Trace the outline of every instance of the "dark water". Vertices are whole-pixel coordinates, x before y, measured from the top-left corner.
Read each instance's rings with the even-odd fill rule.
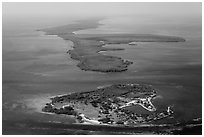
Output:
[[[101,21],[105,24],[96,29],[82,31],[77,33],[105,33],[103,32],[114,33],[120,32],[127,33],[143,33],[160,34],[180,36],[186,39],[186,42],[180,43],[139,43],[135,46],[125,45],[107,45],[113,47],[125,47],[125,51],[112,51],[102,53],[121,57],[135,62],[130,66],[128,71],[120,73],[111,73],[107,74],[94,72],[85,72],[76,67],[77,61],[71,59],[65,52],[73,47],[72,42],[63,40],[55,36],[47,36],[42,32],[34,31],[37,29],[47,27],[48,23],[34,23],[26,22],[22,25],[15,26],[15,22],[3,23],[2,71],[3,77],[2,94],[3,134],[95,134],[112,134],[111,131],[92,132],[76,129],[58,129],[53,133],[54,125],[51,127],[45,124],[44,128],[36,128],[42,122],[49,122],[54,123],[62,122],[66,124],[75,123],[74,119],[66,116],[58,115],[52,115],[41,113],[41,109],[46,102],[49,101],[49,97],[66,93],[92,90],[99,86],[118,83],[146,83],[152,85],[158,92],[159,97],[152,102],[160,109],[164,109],[169,105],[173,106],[175,121],[187,121],[196,118],[201,117],[202,111],[202,50],[201,27],[201,23],[200,19],[175,19],[174,23],[170,20],[165,20],[162,18],[144,18],[141,20],[135,17],[131,17],[119,18],[111,18]],[[62,21],[49,26],[63,25]]]

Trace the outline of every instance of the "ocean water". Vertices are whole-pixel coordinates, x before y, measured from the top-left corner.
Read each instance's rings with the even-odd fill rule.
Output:
[[[71,59],[67,53],[67,50],[72,49],[73,43],[70,41],[66,41],[56,36],[50,36],[35,30],[42,28],[68,24],[75,20],[66,20],[67,24],[63,20],[49,24],[49,22],[39,23],[24,22],[24,24],[13,21],[6,23],[3,22],[2,65],[2,75],[3,79],[2,86],[2,94],[3,134],[113,134],[111,131],[91,132],[81,130],[67,129],[56,129],[51,126],[38,128],[41,123],[60,123],[71,124],[76,121],[71,117],[60,115],[54,115],[42,113],[41,110],[44,105],[49,99],[52,96],[74,92],[87,91],[95,89],[99,86],[120,83],[144,83],[152,85],[158,92],[158,98],[153,101],[157,108],[162,110],[171,105],[175,113],[174,117],[178,121],[187,121],[196,118],[201,117],[202,109],[202,54],[201,23],[200,18],[183,18],[171,19],[160,17],[155,17],[128,16],[124,17],[117,17],[107,18],[101,21],[102,25],[95,29],[90,29],[77,32],[78,33],[134,33],[170,35],[179,36],[185,38],[187,42],[169,43],[161,43],[157,42],[143,43],[138,43],[134,46],[123,44],[119,44],[105,45],[109,47],[122,47],[126,49],[122,51],[113,51],[103,52],[103,54],[118,56],[130,60],[134,62],[126,72],[103,74],[105,73],[83,71],[76,67],[77,61]],[[56,132],[53,133],[54,128]]]

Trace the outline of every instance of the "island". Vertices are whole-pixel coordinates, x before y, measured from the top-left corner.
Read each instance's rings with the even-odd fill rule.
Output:
[[[55,97],[51,98],[51,102],[47,103],[42,110],[44,112],[59,114],[67,115],[71,115],[75,117],[78,123],[86,124],[107,125],[115,125],[136,126],[139,124],[145,124],[172,116],[173,112],[169,105],[166,110],[161,111],[157,111],[156,107],[152,104],[152,100],[157,96],[155,90],[151,86],[144,84],[116,84],[110,86],[102,87],[92,91],[82,92],[69,94]]]
[[[122,50],[124,49],[111,48],[107,48],[103,45],[110,44],[123,44],[136,45],[138,41],[139,42],[183,42],[186,40],[180,37],[170,36],[157,35],[147,34],[77,34],[76,32],[80,30],[91,29],[96,28],[100,25],[102,24],[98,23],[100,19],[90,19],[88,20],[82,20],[68,25],[50,28],[42,29],[38,30],[40,31],[44,31],[48,35],[56,35],[59,37],[63,38],[64,40],[68,40],[72,41],[74,46],[72,50],[67,51],[70,55],[72,59],[79,61],[78,65],[77,66],[81,69],[86,71],[109,72],[120,72],[128,70],[128,66],[132,64],[133,62],[126,60],[125,60],[120,57],[111,56],[102,54],[99,52],[103,51],[118,50]]]

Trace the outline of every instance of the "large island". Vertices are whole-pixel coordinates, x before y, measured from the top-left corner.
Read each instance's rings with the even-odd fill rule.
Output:
[[[104,47],[104,45],[109,44],[127,44],[134,45],[138,42],[183,42],[186,40],[184,39],[179,37],[171,36],[167,36],[147,34],[77,34],[74,32],[81,30],[97,28],[100,24],[98,23],[99,19],[93,19],[91,20],[85,20],[68,25],[58,27],[43,29],[40,31],[45,31],[47,35],[56,35],[64,39],[64,40],[68,40],[72,41],[74,45],[72,50],[70,50],[66,53],[69,53],[72,59],[78,60],[79,62],[77,66],[81,69],[87,71],[110,72],[117,72],[126,71],[129,65],[133,63],[133,62],[126,60],[123,59],[119,57],[104,55],[98,52],[101,52],[99,51],[118,50],[122,50],[124,49],[108,48]]]
[[[58,96],[51,98],[51,102],[46,104],[42,111],[49,112],[59,114],[71,115],[75,116],[79,123],[99,124],[118,125],[128,125],[134,126],[140,123],[151,123],[151,122],[166,118],[172,115],[173,111],[168,106],[166,110],[161,112],[157,110],[155,106],[151,102],[156,96],[156,91],[150,86],[143,84],[116,84],[118,85],[113,85],[97,89],[93,91],[74,93],[66,95]]]
[[[117,84],[115,85],[105,86],[92,91],[88,91],[84,92],[74,93],[52,97],[50,102],[45,105],[42,110],[43,112],[56,114],[73,116],[76,120],[76,124],[70,125],[63,125],[68,128],[80,129],[85,124],[85,130],[97,131],[102,129],[105,130],[111,130],[119,132],[136,134],[140,134],[144,133],[151,134],[179,134],[200,133],[201,129],[201,125],[202,119],[194,119],[191,121],[180,123],[179,122],[169,123],[166,121],[173,119],[174,121],[174,112],[170,106],[166,106],[166,109],[161,110],[154,106],[152,102],[157,96],[157,93],[153,87],[145,84]]]

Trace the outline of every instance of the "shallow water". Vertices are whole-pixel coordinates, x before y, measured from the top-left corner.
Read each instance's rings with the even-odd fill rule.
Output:
[[[107,32],[112,33],[121,32],[125,33],[129,32],[133,33],[137,32],[174,35],[184,37],[188,41],[181,43],[138,43],[138,45],[132,46],[124,44],[118,45],[107,45],[111,47],[122,47],[126,49],[122,51],[113,51],[103,52],[103,54],[118,56],[135,62],[130,66],[128,71],[120,73],[109,73],[107,74],[95,72],[89,72],[83,71],[76,67],[77,61],[70,59],[66,51],[72,48],[72,42],[64,40],[55,36],[47,36],[42,32],[35,31],[44,25],[35,24],[29,25],[29,21],[25,26],[15,27],[5,26],[3,31],[2,64],[3,83],[2,87],[3,121],[3,132],[11,134],[31,134],[37,131],[40,134],[45,133],[43,130],[31,130],[31,128],[25,128],[29,121],[42,122],[55,122],[74,123],[74,119],[66,116],[56,115],[52,115],[41,113],[41,109],[51,96],[73,92],[87,91],[95,89],[99,86],[120,83],[145,83],[153,85],[157,90],[160,97],[152,102],[160,109],[164,109],[171,104],[175,113],[175,118],[180,121],[183,120],[187,121],[193,118],[201,117],[202,95],[201,75],[202,71],[201,48],[202,50],[201,32],[197,31],[199,27],[199,20],[183,26],[184,22],[181,22],[182,29],[172,29],[175,24],[167,23],[166,25],[162,23],[162,26],[156,22],[153,26],[136,22],[131,23],[123,18],[110,18],[106,20],[101,21],[107,24],[95,29],[87,30],[77,33],[86,33]],[[51,130],[46,131],[47,134],[52,134]],[[14,22],[9,25],[13,26]],[[133,17],[128,20],[133,20]],[[102,132],[96,134],[102,134]]]

